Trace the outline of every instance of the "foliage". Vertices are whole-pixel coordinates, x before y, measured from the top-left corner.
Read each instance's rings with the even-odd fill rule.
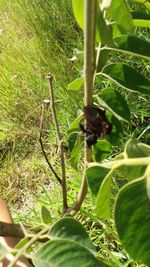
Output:
[[[135,139],[128,140],[122,152],[118,154],[111,160],[104,160],[111,156],[114,146],[123,143],[123,136],[122,123],[127,127],[131,127],[131,114],[130,107],[126,99],[126,94],[131,91],[142,97],[148,97],[150,93],[150,82],[144,73],[140,73],[137,69],[126,62],[126,57],[136,57],[145,60],[150,58],[149,49],[150,45],[147,40],[143,40],[136,35],[136,27],[149,27],[149,21],[140,14],[136,18],[130,3],[122,0],[110,1],[97,1],[96,40],[95,89],[95,93],[92,100],[96,105],[105,109],[108,119],[113,125],[111,135],[97,142],[92,149],[94,162],[89,163],[86,172],[88,183],[95,205],[95,210],[91,216],[96,217],[97,220],[109,220],[114,219],[116,228],[120,241],[125,249],[119,259],[112,254],[109,261],[104,256],[99,258],[96,253],[96,250],[91,241],[82,224],[72,217],[72,213],[73,209],[67,210],[67,215],[55,222],[54,223],[52,215],[46,207],[41,207],[41,216],[39,225],[40,231],[33,237],[27,234],[24,240],[26,242],[21,241],[15,257],[10,266],[14,266],[18,258],[27,252],[29,248],[32,249],[32,244],[42,239],[47,239],[47,242],[31,253],[30,256],[35,266],[81,266],[127,266],[131,263],[140,265],[141,264],[150,265],[150,156],[150,146],[143,143]],[[83,154],[82,147],[82,135],[79,129],[78,123],[83,119],[83,115],[79,114],[69,129],[69,135],[68,139],[71,165],[77,172],[81,170],[82,164],[81,159]],[[84,30],[84,5],[85,1],[77,0],[72,0],[75,17],[80,27]],[[81,76],[76,79],[68,85],[68,91],[80,91],[84,84],[85,80],[85,73],[81,73]],[[137,6],[142,5],[146,15],[149,15],[150,9],[148,2],[142,1],[136,1]],[[113,63],[113,53],[123,57],[124,62],[117,61]],[[118,252],[117,246],[113,249]],[[80,55],[85,53],[85,51],[81,51]],[[114,185],[117,184],[117,191]],[[43,8],[42,4],[39,8]]]

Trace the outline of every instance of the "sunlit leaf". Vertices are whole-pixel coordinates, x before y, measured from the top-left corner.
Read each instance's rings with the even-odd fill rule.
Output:
[[[101,184],[99,191],[97,195],[96,202],[96,214],[101,218],[106,219],[110,218],[111,214],[111,206],[110,208],[111,200],[111,189],[112,175],[112,171],[110,171],[104,179]]]
[[[131,67],[125,64],[119,63],[113,64],[107,65],[107,66],[103,68],[102,73],[105,77],[109,77],[108,78],[122,87],[132,91],[141,93],[149,95],[150,93],[150,81],[143,76],[143,75],[139,73]]]
[[[119,25],[126,30],[127,33],[132,33],[134,31],[134,27],[131,14],[128,9],[127,4],[125,0],[114,0],[110,2],[112,3],[111,4],[107,10],[107,14]]]
[[[149,58],[150,56],[150,43],[144,40],[134,36],[123,35],[115,38],[114,37],[114,41],[118,49],[127,51],[139,56],[146,56],[144,57]]]
[[[99,162],[105,159],[110,155],[112,151],[112,147],[110,143],[104,139],[103,140],[99,140],[94,146],[93,148],[94,152],[94,155],[95,161]]]
[[[149,181],[150,176],[132,181],[122,188],[118,195],[115,208],[115,220],[117,231],[119,235],[121,241],[126,250],[133,259],[140,262],[144,263],[146,266],[150,266],[150,200],[148,197],[148,192],[150,192],[150,184],[147,183],[147,178]]]
[[[97,14],[96,31],[96,41],[105,44],[109,45],[113,45],[112,37],[110,32],[106,24],[105,20],[101,11],[98,5],[97,6]],[[83,31],[84,27],[84,0],[73,0],[72,2],[74,15],[78,24],[81,28]]]
[[[81,146],[80,141],[80,133],[78,132],[72,132],[69,136],[68,141],[70,156],[69,160],[72,167],[76,169],[77,169],[77,165],[79,160],[80,154],[80,150]]]
[[[71,240],[66,239],[62,238],[64,239],[59,239],[50,241],[45,244],[36,251],[32,258],[33,264],[37,267],[68,267],[66,266],[73,267],[79,266],[82,267],[90,267],[92,266],[97,267],[101,267],[100,263],[93,254],[87,249],[83,246],[82,246],[78,243]]]
[[[50,239],[61,238],[73,240],[88,249],[94,254],[96,253],[96,250],[85,229],[80,222],[71,217],[65,217],[56,222],[51,228],[49,232]]]
[[[87,168],[86,172],[89,186],[91,191],[95,197],[97,196],[99,189],[103,180],[110,170],[106,168],[99,166],[95,164],[96,165]]]
[[[110,134],[105,137],[107,138],[105,138],[108,142],[112,144],[112,145],[119,144],[120,140],[121,141],[123,133],[123,128],[121,123],[114,115],[110,114],[107,115],[107,116],[109,120],[112,124],[112,129]]]
[[[30,240],[29,237],[25,237],[23,238],[19,241],[15,247],[16,249],[20,249],[26,245],[29,241]]]
[[[72,3],[74,15],[76,19],[76,20],[79,25],[81,29],[84,29],[84,0],[72,0]]]
[[[44,206],[42,206],[41,209],[41,219],[43,223],[48,224],[52,222],[52,218],[49,210]]]
[[[142,147],[142,145],[139,145],[138,141],[134,139],[128,141],[125,147],[124,156],[126,158],[133,158],[144,157],[148,156],[148,146],[147,148],[147,152],[145,152],[145,148]],[[140,177],[143,176],[144,172],[145,172],[146,166],[140,166],[134,165],[136,166],[121,166],[119,170],[120,170],[121,174],[126,178],[127,177],[129,179],[135,179]],[[150,155],[150,150],[149,152],[149,157]]]
[[[99,95],[100,99],[101,99],[106,103],[106,107],[115,115],[118,115],[120,119],[121,118],[128,121],[130,120],[130,111],[126,101],[122,95],[116,90],[112,88],[105,88]]]
[[[67,88],[68,90],[72,91],[76,91],[80,90],[83,86],[84,82],[84,78],[83,77],[79,77],[81,78],[76,79],[69,84]]]
[[[79,128],[79,123],[83,117],[83,113],[81,113],[73,122],[70,127],[68,131],[68,133],[72,133],[73,132],[81,130]]]

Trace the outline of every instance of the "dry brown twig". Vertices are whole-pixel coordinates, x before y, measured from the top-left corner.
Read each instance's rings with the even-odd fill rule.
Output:
[[[62,177],[62,188],[63,206],[63,214],[65,214],[67,210],[68,207],[67,202],[67,190],[66,181],[65,164],[65,160],[63,146],[63,140],[61,136],[57,119],[55,108],[54,96],[53,87],[53,76],[49,73],[47,76],[48,81],[49,83],[50,101],[50,108],[52,113],[52,117],[56,132],[57,142],[59,150],[60,156],[61,165]]]
[[[43,128],[44,114],[45,105],[43,102],[41,111],[40,126],[40,135],[39,140],[41,147],[42,152],[47,163],[50,169],[53,173],[60,185],[62,185],[62,181],[53,168],[48,158],[44,148],[43,141],[42,139],[44,130]]]

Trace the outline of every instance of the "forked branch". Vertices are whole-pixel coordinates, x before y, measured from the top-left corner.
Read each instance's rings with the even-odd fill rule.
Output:
[[[63,214],[65,214],[67,209],[67,193],[66,180],[65,165],[65,161],[63,147],[63,140],[61,136],[57,119],[55,108],[54,98],[53,85],[53,78],[51,74],[48,74],[47,77],[49,83],[50,99],[50,107],[52,114],[53,121],[55,128],[56,132],[57,142],[59,150],[60,156],[61,165],[62,177],[62,186],[63,204]]]
[[[61,185],[62,185],[62,181],[53,168],[49,160],[45,151],[42,138],[44,129],[43,128],[44,112],[44,108],[45,106],[43,102],[41,111],[40,126],[40,135],[39,140],[41,147],[42,152],[48,165],[50,169],[53,173],[57,180],[60,184]]]

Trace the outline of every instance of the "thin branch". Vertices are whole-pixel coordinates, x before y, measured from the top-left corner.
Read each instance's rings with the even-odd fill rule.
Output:
[[[62,181],[53,168],[51,164],[48,159],[47,155],[44,149],[42,137],[43,135],[43,127],[44,113],[44,109],[45,105],[43,103],[41,112],[40,125],[40,135],[39,140],[41,147],[42,152],[49,167],[53,173],[60,185],[62,185]]]
[[[85,0],[85,21],[84,42],[84,70],[85,74],[84,83],[84,106],[88,106],[92,105],[92,100],[94,83],[95,63],[95,43],[96,21],[96,13],[97,1],[95,0]],[[91,162],[92,156],[91,147],[90,149],[87,145],[86,140],[84,141],[85,145],[84,152],[85,150],[84,163],[84,168],[82,181],[79,193],[78,194],[76,201],[70,209],[68,209],[68,213],[69,212],[74,210],[76,213],[80,208],[84,200],[87,193],[88,187],[86,173],[87,163]],[[87,128],[86,121],[85,122],[85,128]]]
[[[28,248],[30,248],[32,244],[36,242],[41,236],[48,232],[49,228],[49,226],[47,226],[43,229],[37,234],[32,238],[31,239],[31,240],[20,249],[14,258],[9,265],[9,267],[11,267],[15,266],[15,265],[21,256],[25,254]]]
[[[61,165],[62,175],[62,186],[63,204],[63,213],[66,213],[67,207],[68,207],[67,202],[67,191],[66,180],[65,165],[65,161],[63,147],[63,141],[61,137],[60,130],[59,132],[59,127],[56,115],[54,99],[53,86],[53,82],[52,84],[53,78],[51,74],[48,74],[47,77],[49,83],[50,97],[50,107],[52,114],[52,116],[56,132],[57,140],[60,156]]]

